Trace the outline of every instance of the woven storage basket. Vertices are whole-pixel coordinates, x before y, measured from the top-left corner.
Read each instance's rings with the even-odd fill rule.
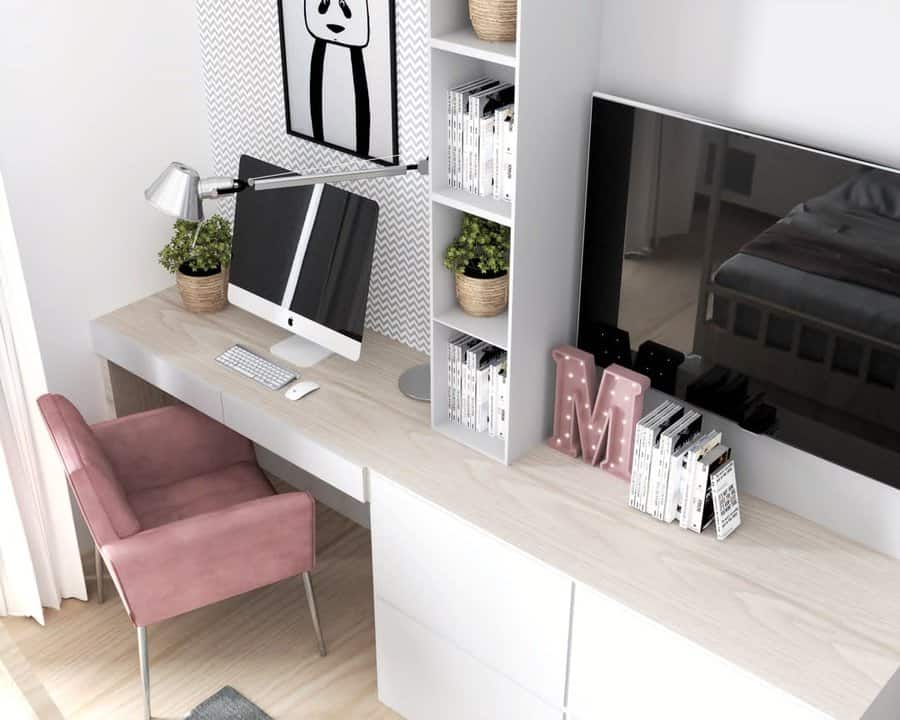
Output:
[[[473,28],[479,38],[486,41],[512,41],[516,39],[517,0],[469,0],[469,13]]]
[[[461,273],[456,273],[456,296],[459,304],[463,311],[472,316],[479,317],[490,317],[500,314],[506,309],[508,302],[509,274],[493,279],[472,278]]]
[[[229,279],[229,268],[225,267],[222,271],[213,275],[201,277],[186,275],[177,270],[176,275],[176,283],[180,293],[184,307],[191,312],[197,313],[214,312],[223,309],[227,303],[227,291]]]

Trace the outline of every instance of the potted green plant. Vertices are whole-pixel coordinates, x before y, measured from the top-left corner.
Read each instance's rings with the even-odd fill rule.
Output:
[[[214,215],[203,222],[197,223],[181,220],[175,221],[172,239],[159,253],[160,264],[167,270],[175,275],[177,285],[185,308],[192,312],[211,312],[221,310],[227,303],[228,274],[232,249],[232,232],[230,222],[218,215]]]
[[[461,308],[468,314],[478,317],[489,317],[497,315],[504,311],[508,304],[509,280],[510,229],[502,225],[467,213],[463,218],[461,233],[447,248],[444,257],[444,266],[455,273],[456,297]]]

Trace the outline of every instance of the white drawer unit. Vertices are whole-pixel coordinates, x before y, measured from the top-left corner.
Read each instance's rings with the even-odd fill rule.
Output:
[[[571,580],[376,474],[371,473],[371,509],[375,594],[494,670],[505,675],[552,706],[563,708],[572,586]]]
[[[375,605],[377,666],[379,700],[409,720],[562,720],[562,710],[547,705],[506,677],[482,664],[447,640],[430,631],[380,598],[376,598]]]
[[[796,698],[741,669],[692,642],[599,593],[576,583],[574,605],[568,702],[568,717],[572,720],[594,720],[600,718],[670,718],[674,720],[693,720],[704,715],[727,717],[731,720],[758,720],[762,718],[789,718],[793,720],[821,720],[827,716]]]
[[[227,394],[222,394],[223,424],[291,463],[326,482],[342,492],[361,502],[367,502],[364,468],[356,465],[314,441],[300,431],[276,416],[259,407],[243,401]]]

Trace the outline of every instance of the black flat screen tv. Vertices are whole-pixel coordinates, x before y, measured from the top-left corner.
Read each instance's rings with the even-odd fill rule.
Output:
[[[600,94],[593,98],[579,322],[578,346],[594,354],[599,366],[622,361],[650,376],[654,387],[733,420],[751,432],[770,437],[900,488],[900,170]]]

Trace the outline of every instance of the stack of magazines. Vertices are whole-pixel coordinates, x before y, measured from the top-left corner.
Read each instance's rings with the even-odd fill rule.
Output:
[[[643,417],[636,427],[629,499],[630,506],[668,524],[678,520],[680,527],[699,533],[714,522],[718,539],[725,539],[740,525],[741,520],[734,461],[731,456],[731,449],[723,444],[723,434],[716,430],[702,432],[702,414],[668,400]]]
[[[516,128],[514,106],[515,86],[485,76],[449,89],[447,98],[448,130],[447,154],[448,184],[450,188],[463,190],[479,196],[511,201],[514,193]]]
[[[448,344],[448,416],[450,421],[478,432],[485,432],[494,437],[505,438],[507,430],[507,352],[471,336],[461,334],[452,338]]]

